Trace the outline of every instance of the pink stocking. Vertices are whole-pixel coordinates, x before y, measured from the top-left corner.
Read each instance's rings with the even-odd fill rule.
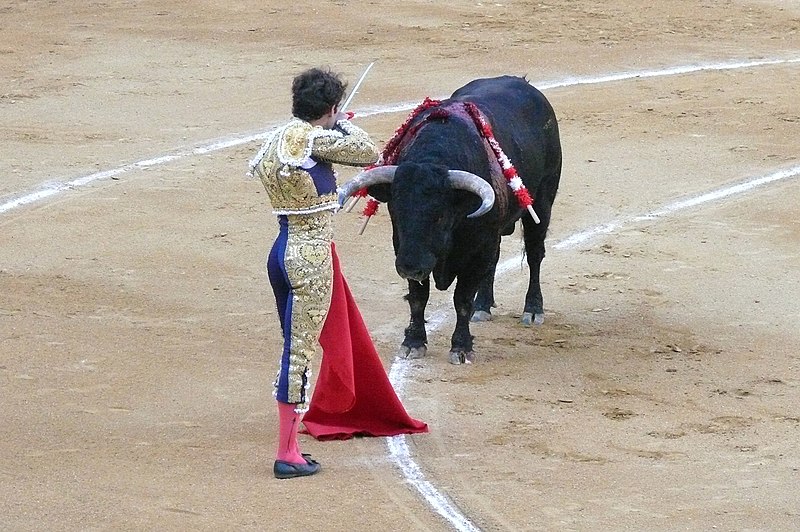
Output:
[[[285,403],[278,401],[278,407],[279,419],[278,448],[276,458],[278,460],[298,464],[302,464],[306,462],[301,453],[298,445],[297,436],[301,415],[295,412],[296,404]]]

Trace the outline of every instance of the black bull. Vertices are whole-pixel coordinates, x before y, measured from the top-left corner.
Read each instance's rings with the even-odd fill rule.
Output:
[[[473,337],[469,330],[470,319],[488,319],[494,302],[493,289],[495,270],[499,257],[501,236],[511,234],[517,220],[522,219],[525,251],[530,273],[522,321],[527,324],[544,322],[543,301],[540,284],[540,266],[545,254],[544,241],[560,179],[562,156],[556,116],[548,100],[522,77],[505,76],[472,81],[454,92],[450,98],[419,113],[408,126],[389,165],[367,170],[341,187],[342,199],[367,185],[370,196],[387,203],[391,219],[397,272],[408,281],[410,320],[402,345],[405,355],[414,358],[426,355],[427,340],[424,313],[429,296],[431,273],[437,289],[446,291],[457,278],[454,299],[457,321],[451,340],[450,361],[457,364],[473,361]],[[534,208],[540,220],[538,224],[518,203],[493,153],[465,109],[464,101],[474,103],[493,130],[495,138],[534,199]]]

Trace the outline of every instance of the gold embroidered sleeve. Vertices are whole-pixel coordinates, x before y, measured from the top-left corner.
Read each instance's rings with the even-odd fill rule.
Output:
[[[319,136],[314,139],[312,146],[312,156],[328,162],[352,166],[367,166],[375,163],[379,157],[377,148],[366,132],[346,120],[342,120],[336,124],[344,134]]]

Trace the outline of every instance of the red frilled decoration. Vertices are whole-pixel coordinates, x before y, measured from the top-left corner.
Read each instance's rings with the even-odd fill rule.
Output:
[[[364,216],[364,221],[359,231],[359,235],[363,234],[370,219],[377,211],[379,206],[379,202],[375,199],[370,197],[368,200],[366,205],[361,214]],[[362,189],[365,196],[366,194],[366,189]]]
[[[363,216],[370,217],[376,213],[378,209],[379,202],[373,198],[370,198],[367,203],[363,211]]]
[[[464,109],[473,121],[481,136],[487,141],[499,164],[508,185],[512,190],[520,207],[528,210],[536,223],[541,222],[532,207],[533,199],[519,176],[514,166],[505,154],[495,137],[491,126],[475,104],[471,102],[463,102]],[[403,138],[422,124],[417,124],[414,129],[410,127],[419,114],[429,109],[440,105],[441,101],[427,98],[413,110],[401,126],[397,128],[392,138],[388,141],[376,166],[395,164],[399,154],[401,143]],[[370,198],[362,213],[365,219],[359,234],[363,234],[370,217],[376,213],[379,205],[375,198]],[[428,118],[445,118],[450,115],[446,109],[433,109]],[[355,195],[362,197],[367,195],[366,190],[360,190]]]
[[[514,194],[520,207],[529,211],[537,223],[540,223],[532,207],[533,200],[518,174],[515,168],[502,149],[495,137],[491,126],[486,120],[476,105],[470,102],[465,102],[464,107],[466,111],[473,120],[482,136],[486,139],[496,158],[501,167],[503,174]]]
[[[440,106],[441,100],[434,100],[426,97],[424,101],[413,110],[406,119],[396,130],[392,138],[387,142],[380,159],[377,165],[387,165],[396,164],[400,146],[402,140],[409,131],[411,123],[416,119],[419,114],[433,107]]]
[[[348,439],[354,436],[387,436],[429,432],[426,424],[410,417],[397,396],[390,381],[342,272],[337,253],[333,245],[332,254],[334,275],[331,305],[320,338],[323,353],[320,370],[308,411],[303,417],[304,431],[319,440]]]

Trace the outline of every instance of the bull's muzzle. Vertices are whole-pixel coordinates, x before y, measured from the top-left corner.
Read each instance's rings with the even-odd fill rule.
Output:
[[[422,283],[429,278],[433,268],[434,267],[425,265],[419,260],[410,258],[399,255],[396,259],[395,263],[396,271],[403,279],[416,281]]]

